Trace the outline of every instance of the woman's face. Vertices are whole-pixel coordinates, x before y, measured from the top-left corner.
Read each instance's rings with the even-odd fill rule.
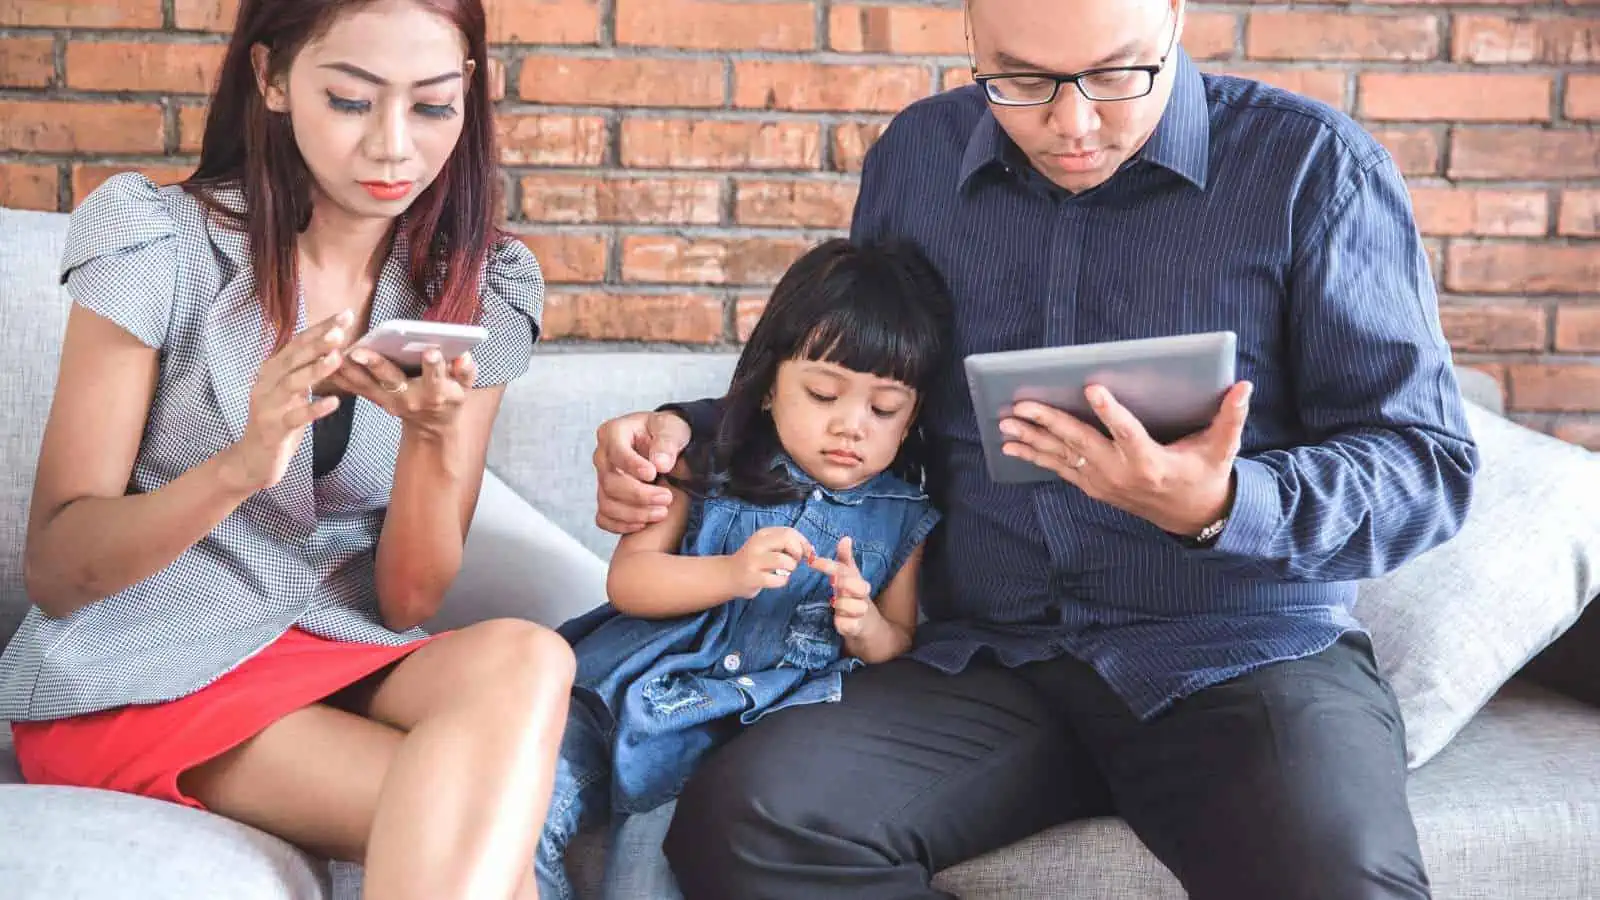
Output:
[[[262,86],[269,108],[289,115],[296,142],[319,192],[318,202],[330,202],[358,217],[391,218],[404,211],[442,171],[463,129],[463,100],[476,62],[467,59],[464,38],[452,22],[407,0],[378,0],[339,17],[325,33],[309,42],[293,61],[285,78]],[[256,48],[257,76],[264,72],[265,50]]]

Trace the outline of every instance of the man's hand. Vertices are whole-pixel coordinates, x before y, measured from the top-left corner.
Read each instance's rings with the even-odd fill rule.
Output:
[[[1109,440],[1092,426],[1062,411],[1029,401],[1016,404],[1012,417],[1001,420],[1001,432],[1008,438],[1002,452],[1048,469],[1090,496],[1145,519],[1173,535],[1193,536],[1226,513],[1230,502],[1233,462],[1240,448],[1251,384],[1239,381],[1224,395],[1221,408],[1207,428],[1165,446],[1155,442],[1137,419],[1102,386],[1092,385],[1084,392],[1096,414],[1113,436]]]
[[[616,534],[630,534],[664,518],[672,497],[668,488],[652,484],[658,476],[673,469],[692,435],[688,423],[674,414],[641,412],[622,416],[603,423],[597,431],[593,461],[597,475],[597,527]]]

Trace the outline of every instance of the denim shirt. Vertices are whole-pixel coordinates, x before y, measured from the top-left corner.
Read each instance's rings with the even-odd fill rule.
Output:
[[[776,709],[840,699],[843,673],[864,664],[842,654],[843,642],[834,627],[829,578],[803,563],[784,585],[686,616],[652,620],[621,614],[608,604],[563,625],[560,632],[574,645],[577,662],[575,700],[600,704],[612,729],[612,804],[617,813],[645,812],[676,796],[701,758],[737,723],[748,725]],[[763,507],[720,493],[694,498],[679,554],[697,556],[732,555],[763,527],[788,526],[801,532],[820,556],[833,558],[840,538],[850,536],[857,565],[876,598],[940,519],[923,491],[886,472],[853,489],[835,491],[819,484],[791,462],[783,460],[792,480],[807,491],[801,499]]]

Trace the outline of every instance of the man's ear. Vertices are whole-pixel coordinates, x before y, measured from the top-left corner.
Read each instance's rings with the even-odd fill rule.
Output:
[[[251,58],[258,89],[267,108],[272,112],[283,113],[288,112],[288,99],[286,91],[281,83],[274,83],[269,76],[270,51],[265,45],[257,43],[251,49]]]

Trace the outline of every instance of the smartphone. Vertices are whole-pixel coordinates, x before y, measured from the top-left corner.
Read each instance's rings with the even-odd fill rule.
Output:
[[[487,330],[483,326],[445,323],[395,318],[372,328],[354,345],[370,350],[383,356],[412,377],[422,372],[424,353],[430,349],[438,349],[447,363],[451,362],[475,348],[488,337]]]

